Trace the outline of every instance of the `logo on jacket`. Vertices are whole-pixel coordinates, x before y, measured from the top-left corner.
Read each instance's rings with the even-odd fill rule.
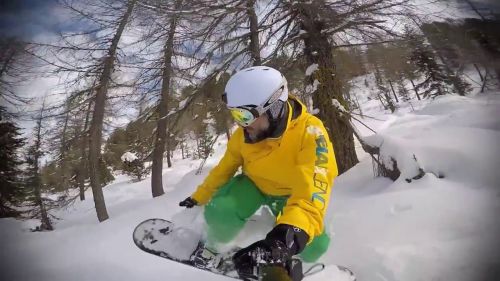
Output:
[[[314,191],[312,195],[311,201],[313,202],[318,201],[322,206],[322,211],[325,207],[326,203],[325,197],[329,186],[327,179],[328,155],[328,145],[326,140],[323,134],[316,133],[316,158],[313,177]]]

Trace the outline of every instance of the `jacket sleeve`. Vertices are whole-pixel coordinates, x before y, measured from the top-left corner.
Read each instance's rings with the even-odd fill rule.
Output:
[[[277,220],[277,224],[287,224],[295,226],[305,231],[309,236],[309,243],[316,236],[320,235],[323,231],[324,226],[323,221],[328,205],[334,178],[338,175],[338,170],[332,144],[322,123],[319,119],[313,116],[308,119],[302,141],[301,149],[297,157],[297,162],[299,174],[298,179],[292,187],[292,192],[282,213]]]
[[[243,136],[241,128],[238,128],[228,142],[225,154],[219,162],[210,172],[202,184],[198,186],[196,191],[190,196],[194,199],[201,205],[208,203],[208,202],[216,191],[231,178],[242,164],[243,162],[239,147]]]

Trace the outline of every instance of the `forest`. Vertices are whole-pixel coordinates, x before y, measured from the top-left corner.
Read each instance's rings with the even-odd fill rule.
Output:
[[[233,72],[246,66],[267,65],[281,69],[289,81],[291,92],[305,102],[324,121],[327,128],[338,133],[332,136],[340,172],[345,172],[358,162],[354,149],[352,118],[363,115],[358,101],[351,96],[353,78],[370,73],[375,75],[377,91],[370,94],[370,98],[377,99],[385,109],[394,112],[401,101],[429,99],[448,94],[468,95],[473,85],[483,90],[498,87],[500,77],[498,17],[467,18],[462,20],[428,21],[420,14],[423,7],[408,1],[360,1],[357,6],[349,1],[274,1],[242,1],[83,1],[62,1],[58,4],[69,11],[79,30],[63,33],[53,42],[26,42],[14,37],[1,38],[1,77],[2,161],[1,216],[35,216],[43,221],[41,229],[52,229],[47,210],[75,200],[85,200],[84,191],[92,187],[99,221],[108,219],[101,188],[113,180],[113,171],[121,170],[139,180],[151,172],[153,197],[163,195],[161,174],[164,156],[169,168],[171,151],[181,149],[183,157],[206,160],[218,135],[230,136],[232,124],[220,98],[226,81]],[[35,75],[59,77],[60,82],[52,91],[33,98],[17,94],[16,89]],[[32,118],[36,126],[23,138],[15,118]],[[122,127],[113,126],[112,120],[129,117],[130,121]],[[467,79],[467,68],[473,68],[481,79]],[[383,167],[395,180],[398,176],[397,167]],[[334,98],[349,114],[345,114],[331,103]],[[123,162],[122,154],[131,152],[134,158]],[[366,146],[366,150],[376,155],[377,147]],[[30,103],[31,111],[15,111]],[[41,194],[59,194],[55,200]],[[196,142],[195,146],[186,146],[188,139]]]
[[[118,178],[126,174],[132,184],[147,181],[150,198],[170,196],[165,188],[173,178],[165,177],[165,169],[176,169],[176,158],[190,161],[198,175],[212,159],[221,139],[228,140],[236,127],[221,98],[226,83],[233,74],[246,67],[264,65],[279,69],[287,79],[289,92],[307,105],[309,111],[323,121],[333,143],[340,176],[348,174],[366,154],[373,166],[374,176],[409,182],[417,181],[429,172],[446,179],[447,174],[428,170],[411,151],[413,171],[404,170],[409,164],[400,162],[397,154],[382,148],[382,143],[366,137],[360,128],[374,132],[367,121],[376,118],[365,111],[367,102],[384,114],[398,116],[402,111],[449,96],[468,97],[486,95],[500,89],[500,12],[479,6],[476,1],[350,0],[287,1],[247,0],[113,0],[58,0],[51,4],[63,20],[50,36],[16,36],[2,26],[0,34],[0,218],[36,221],[30,231],[46,233],[58,229],[59,211],[90,199],[98,222],[114,219],[108,209],[104,191]],[[49,87],[36,86],[43,80]],[[454,17],[456,7],[462,14]]]

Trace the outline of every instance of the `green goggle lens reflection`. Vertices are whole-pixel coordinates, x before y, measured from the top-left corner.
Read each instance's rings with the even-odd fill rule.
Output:
[[[234,109],[230,109],[231,114],[234,120],[239,124],[243,126],[247,126],[251,124],[255,119],[254,115],[248,110],[239,108],[232,108]]]

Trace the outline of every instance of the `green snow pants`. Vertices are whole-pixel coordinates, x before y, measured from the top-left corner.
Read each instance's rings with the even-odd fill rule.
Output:
[[[286,205],[287,197],[270,196],[263,194],[247,176],[240,174],[230,180],[216,192],[210,202],[206,205],[204,214],[208,227],[208,240],[220,243],[226,243],[232,240],[244,226],[247,219],[251,217],[262,205],[267,205],[276,217]],[[312,242],[307,245],[300,255],[305,262],[313,262],[326,252],[331,238],[324,232],[322,234],[314,238]]]

